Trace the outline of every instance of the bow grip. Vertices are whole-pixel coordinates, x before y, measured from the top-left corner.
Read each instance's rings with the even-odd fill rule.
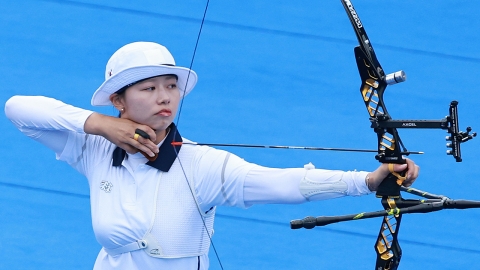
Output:
[[[390,163],[389,162],[388,167],[390,172],[388,175],[381,183],[378,187],[376,194],[377,197],[387,197],[400,198],[400,188],[403,182],[406,178],[405,176],[406,172],[407,171],[399,172],[401,173],[395,172],[393,168],[394,164]],[[403,160],[403,163],[405,163],[405,160]]]

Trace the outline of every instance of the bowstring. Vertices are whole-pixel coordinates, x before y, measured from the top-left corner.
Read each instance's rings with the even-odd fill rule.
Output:
[[[205,20],[210,0],[207,0],[201,22],[193,52],[191,60],[189,67],[189,70],[185,84],[177,116],[177,120],[176,125],[177,129],[174,130],[173,138],[175,138],[178,129],[181,113],[183,107],[184,99],[190,76],[196,54],[200,38]],[[178,155],[178,152],[175,146],[172,146],[175,152],[176,156],[185,178],[191,194],[194,200],[205,230],[209,238],[209,240],[221,269],[224,269],[210,233],[206,225],[205,220],[202,215],[202,211],[195,197],[194,192],[183,166],[183,165]]]
[[[186,94],[186,88],[187,88],[190,76],[197,50],[200,38],[207,12],[210,0],[207,0],[200,27],[198,32],[197,37],[192,56],[191,61],[189,66],[189,70],[182,95],[182,97],[179,108],[177,116],[177,120],[176,125],[178,127],[180,119],[182,108],[183,108],[184,98]],[[176,136],[176,130],[175,132],[174,136],[175,134]]]

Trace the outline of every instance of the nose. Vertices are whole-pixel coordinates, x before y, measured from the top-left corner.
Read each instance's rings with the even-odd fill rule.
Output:
[[[156,100],[158,104],[169,104],[170,102],[170,95],[169,95],[167,90],[163,87],[161,86],[163,85],[159,85],[157,86],[158,92],[157,90]]]

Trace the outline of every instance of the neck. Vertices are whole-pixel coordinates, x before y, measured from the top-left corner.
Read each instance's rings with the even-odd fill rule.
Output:
[[[154,142],[155,144],[159,144],[167,135],[170,129],[168,126],[167,129],[162,130],[158,131],[156,131],[156,140]]]

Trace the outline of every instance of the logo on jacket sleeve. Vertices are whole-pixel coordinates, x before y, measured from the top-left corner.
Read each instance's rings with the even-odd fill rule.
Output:
[[[113,187],[113,184],[107,181],[102,181],[100,185],[100,189],[106,192],[106,193],[110,193]]]

